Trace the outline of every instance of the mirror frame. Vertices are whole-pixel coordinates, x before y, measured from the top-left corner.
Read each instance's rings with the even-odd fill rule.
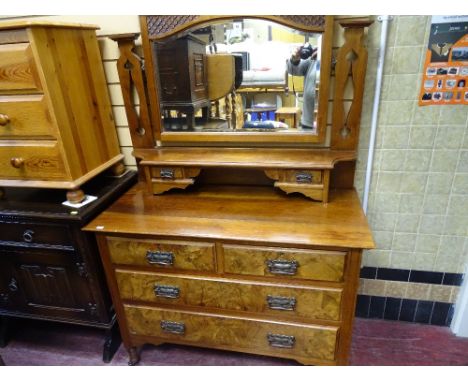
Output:
[[[156,146],[184,144],[185,145],[213,144],[218,146],[224,144],[232,146],[263,145],[307,145],[324,143],[326,137],[330,79],[331,74],[333,27],[334,20],[333,16],[307,15],[270,16],[256,15],[220,15],[214,16],[198,15],[170,16],[155,15],[151,16],[140,16],[140,21],[145,64],[152,131]],[[259,132],[163,132],[161,124],[161,114],[157,82],[155,75],[157,69],[155,55],[151,43],[179,37],[187,30],[196,27],[203,27],[212,23],[238,19],[256,19],[270,21],[305,32],[318,33],[323,34],[322,43],[320,85],[318,99],[317,128],[316,135],[309,132],[299,132],[292,134],[287,134],[279,132],[271,132],[267,134]]]

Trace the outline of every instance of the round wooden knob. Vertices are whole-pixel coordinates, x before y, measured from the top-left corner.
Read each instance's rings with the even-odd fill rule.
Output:
[[[20,168],[22,167],[24,163],[24,159],[20,157],[14,157],[16,158],[11,158],[10,162],[12,166],[16,168]]]
[[[6,126],[10,121],[10,119],[8,115],[4,114],[0,114],[0,126]]]

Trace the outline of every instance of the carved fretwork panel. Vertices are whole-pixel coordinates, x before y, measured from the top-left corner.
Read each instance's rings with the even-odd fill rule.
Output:
[[[358,143],[359,131],[362,107],[364,87],[364,82],[368,55],[366,47],[363,44],[364,32],[364,28],[370,25],[370,21],[364,22],[342,23],[344,30],[345,43],[338,51],[336,57],[334,99],[331,142],[331,149],[355,150]],[[352,91],[352,100],[350,108],[346,111],[345,104],[345,94],[349,94]]]
[[[211,16],[189,15],[179,16],[181,15],[152,15],[146,17],[149,38],[153,40],[157,40],[199,24],[210,22],[217,19],[229,19],[236,18],[236,16]],[[313,29],[317,31],[323,31],[325,24],[325,15],[281,15],[279,16],[254,16],[258,18],[263,18],[281,23],[285,25],[299,29]],[[245,18],[247,16],[241,16]]]

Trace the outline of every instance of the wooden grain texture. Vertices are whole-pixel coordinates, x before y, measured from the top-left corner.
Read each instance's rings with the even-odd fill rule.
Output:
[[[27,32],[25,29],[16,29],[12,30],[0,30],[0,44],[24,43],[30,42],[29,41],[29,40]]]
[[[198,243],[178,241],[156,240],[142,240],[108,237],[107,241],[109,248],[110,258],[114,263],[118,264],[139,265],[150,266],[156,269],[194,270],[197,271],[215,271],[214,244],[208,243]],[[148,251],[156,251],[169,252],[173,254],[174,261],[172,266],[163,266],[155,264],[149,264],[146,256]]]
[[[369,26],[373,22],[367,21],[361,24],[350,23],[352,24],[341,23],[344,27],[345,43],[338,51],[336,59],[337,61],[335,69],[335,83],[333,117],[331,144],[331,149],[352,150],[356,150],[359,139],[359,132],[363,98],[364,86],[368,55],[366,47],[363,45],[364,33],[364,28]],[[352,81],[353,91],[353,100],[349,111],[345,116],[344,103],[343,105],[345,89],[348,81]]]
[[[0,96],[0,113],[9,117],[10,122],[4,126],[0,126],[0,139],[8,138],[13,139],[25,138],[23,139],[53,139],[57,137],[58,133],[52,123],[45,97],[39,94],[37,95]]]
[[[162,196],[154,196],[145,192],[146,185],[142,184],[129,191],[85,229],[97,232],[96,226],[102,227],[97,231],[117,234],[139,234],[188,239],[220,240],[279,246],[284,245],[302,248],[312,246],[354,248],[374,248],[372,235],[355,190],[339,190],[331,192],[328,205],[312,202],[302,196],[286,195],[269,187],[238,187],[210,186],[195,188],[179,193],[169,193]]]
[[[213,101],[225,96],[231,92],[234,88],[235,73],[234,60],[234,56],[230,54],[212,54],[206,56],[208,93],[208,98]]]
[[[2,142],[0,145],[0,177],[13,179],[56,180],[66,180],[68,179],[65,167],[56,143],[52,142],[30,141],[27,146],[23,143],[15,144]],[[13,159],[18,159],[16,162],[18,167],[14,167],[12,163]]]
[[[199,313],[188,313],[180,311],[124,305],[125,313],[130,333],[134,335],[154,336],[162,341],[173,342],[173,340],[189,344],[205,346],[221,346],[252,353],[269,354],[280,357],[305,359],[309,358],[327,361],[333,361],[335,357],[335,349],[338,329],[334,327],[326,327],[303,324],[290,324],[268,321],[263,321],[251,319],[243,319],[234,316],[210,315]],[[267,339],[268,333],[295,336],[295,345],[291,348],[280,348],[270,346]],[[184,323],[185,327],[185,334],[174,334],[163,331],[160,325],[162,320]]]
[[[352,151],[342,151],[278,148],[233,148],[219,147],[215,148],[205,147],[173,147],[169,148],[147,149],[136,149],[133,153],[136,158],[141,159],[140,165],[202,167],[221,167],[254,168],[268,169],[272,168],[305,169],[332,169],[337,162],[344,161],[352,161],[356,159],[356,153]]]
[[[194,179],[189,178],[187,179],[180,179],[168,180],[153,178],[151,181],[151,186],[152,192],[156,195],[162,194],[170,190],[177,189],[185,189],[195,183]]]
[[[117,270],[116,277],[121,298],[128,301],[143,302],[151,302],[181,306],[185,305],[203,308],[212,308],[252,313],[263,313],[271,316],[275,315],[280,319],[291,319],[298,318],[336,321],[340,319],[341,289],[285,285],[263,282],[254,282],[250,280],[200,277],[193,276]],[[269,296],[287,298],[294,298],[296,302],[293,310],[279,310],[270,308],[267,300]],[[155,295],[155,286],[169,286],[178,288],[179,294],[177,298],[173,298]]]
[[[274,278],[278,276],[270,272],[267,266],[267,260],[278,260],[297,261],[298,265],[297,271],[292,275],[281,275],[279,276],[295,279],[301,279],[339,282],[343,280],[346,256],[346,252],[339,252],[282,248],[268,248],[234,245],[223,245],[224,261],[224,271],[229,274],[258,275]]]
[[[60,136],[72,177],[78,178],[120,155],[117,138],[100,55],[94,31],[68,29],[48,27],[50,28],[34,28],[30,33],[34,54],[40,66],[39,72],[46,84],[46,91],[55,121],[60,129]]]
[[[31,51],[31,47],[29,43],[19,43],[17,44],[12,44],[0,45],[0,94],[10,94],[15,91],[41,92],[42,86],[37,76],[36,67]]]

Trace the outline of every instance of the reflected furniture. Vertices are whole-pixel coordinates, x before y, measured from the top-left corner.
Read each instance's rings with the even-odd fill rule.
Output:
[[[88,232],[95,232],[120,326],[123,342],[129,353],[129,365],[137,364],[144,344],[172,343],[244,352],[293,359],[305,364],[324,365],[348,364],[362,250],[374,247],[370,230],[353,186],[364,76],[367,57],[363,41],[365,29],[372,22],[368,19],[336,20],[330,16],[245,16],[243,20],[260,19],[323,35],[317,130],[289,129],[285,131],[168,131],[164,129],[163,108],[152,46],[216,22],[231,22],[232,16],[145,16],[141,19],[144,59],[135,54],[134,36],[115,36],[121,50],[119,65],[124,94],[132,94],[135,88],[140,97],[140,116],[131,98],[124,106],[134,122],[130,127],[134,150],[142,176],[140,182],[84,228]],[[334,29],[344,33],[344,45],[332,52],[332,37]],[[347,106],[344,93],[350,80],[355,90]],[[328,103],[332,68],[335,76],[332,102]],[[125,69],[126,62],[140,62],[145,64]],[[333,108],[327,122],[327,107]],[[148,86],[140,86],[143,75]]]
[[[85,198],[80,186],[111,166],[120,173],[124,170],[111,108],[101,57],[95,32],[98,27],[92,25],[56,23],[37,21],[14,21],[0,24],[0,182],[1,194],[5,192],[3,187],[29,187],[52,188],[67,190],[67,199],[71,202],[79,202]]]
[[[81,228],[94,218],[135,183],[137,177],[135,172],[128,172],[120,177],[110,176],[103,174],[86,183],[84,190],[87,194],[97,196],[97,200],[79,209],[74,209],[61,205],[63,197],[59,190],[49,190],[25,188],[13,188],[9,198],[0,201],[0,347],[6,346],[8,338],[14,335],[14,330],[8,330],[8,325],[13,323],[15,318],[22,318],[51,321],[90,326],[104,330],[103,360],[109,363],[121,342],[114,310],[106,282],[94,235],[81,231]]]

